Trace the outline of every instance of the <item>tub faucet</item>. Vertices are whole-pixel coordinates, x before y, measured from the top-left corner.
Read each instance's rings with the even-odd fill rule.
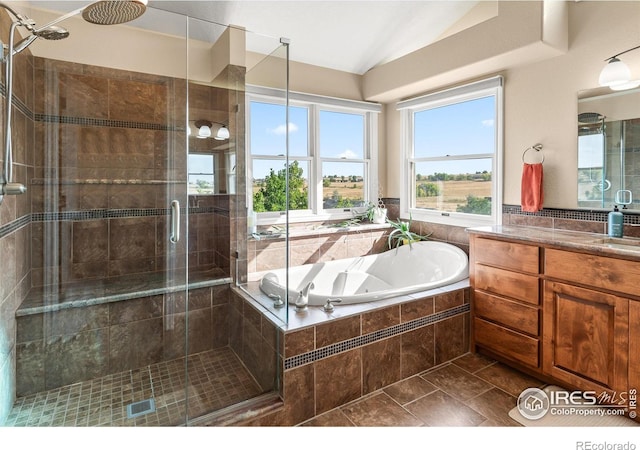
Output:
[[[295,302],[295,307],[297,311],[303,310],[307,307],[308,303],[308,299],[309,291],[314,288],[314,282],[310,282],[298,292],[298,296]]]

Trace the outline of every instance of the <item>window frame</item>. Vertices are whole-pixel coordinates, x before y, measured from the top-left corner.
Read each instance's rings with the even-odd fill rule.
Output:
[[[308,161],[309,167],[308,177],[309,181],[309,208],[305,210],[289,210],[289,222],[305,222],[348,219],[353,217],[353,212],[359,208],[343,208],[323,209],[322,162],[331,162],[333,158],[323,158],[320,154],[320,110],[324,111],[362,115],[364,122],[364,152],[363,159],[339,159],[338,162],[351,162],[364,163],[364,174],[365,180],[364,189],[365,201],[377,202],[377,195],[373,196],[378,190],[378,117],[382,110],[382,104],[293,92],[289,92],[289,106],[307,108],[308,132],[307,143],[308,147],[307,156],[290,156],[289,161]],[[246,97],[247,124],[246,135],[247,204],[249,212],[253,210],[252,170],[254,159],[286,161],[286,156],[280,157],[276,155],[251,155],[251,102],[257,102],[286,105],[285,91],[279,89],[248,85]],[[287,214],[283,211],[257,213],[258,225],[273,225],[286,223]]]
[[[411,217],[417,220],[460,226],[498,225],[502,223],[503,141],[504,118],[503,91],[503,76],[498,76],[399,102],[396,107],[400,114],[401,128],[402,168],[401,179],[402,187],[400,202],[400,209],[402,217]],[[477,99],[485,98],[493,95],[495,99],[494,153],[490,153],[414,158],[414,114],[427,110]],[[485,215],[415,208],[415,180],[412,176],[412,168],[417,162],[485,159],[492,158],[492,187],[491,216]]]

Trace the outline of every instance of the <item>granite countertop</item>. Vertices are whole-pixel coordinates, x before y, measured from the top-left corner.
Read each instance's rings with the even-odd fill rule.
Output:
[[[548,228],[511,225],[497,225],[491,226],[468,228],[467,232],[474,234],[511,239],[535,244],[550,245],[557,247],[583,251],[604,256],[621,257],[640,260],[640,239],[628,237],[618,238],[612,238],[604,234],[552,229]]]

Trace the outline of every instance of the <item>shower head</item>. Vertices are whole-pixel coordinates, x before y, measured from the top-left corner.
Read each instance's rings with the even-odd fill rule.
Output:
[[[17,54],[25,49],[38,38],[42,38],[46,40],[59,40],[68,37],[70,33],[64,28],[57,26],[53,25],[48,27],[39,29],[33,31],[31,35],[16,44],[13,49],[13,54]]]
[[[82,12],[83,19],[91,23],[101,25],[110,25],[119,24],[131,21],[141,16],[146,10],[147,0],[112,0],[110,1],[97,1],[85,7]]]
[[[47,28],[38,30],[33,33],[35,36],[43,38],[47,40],[58,40],[66,38],[70,35],[69,31],[64,28],[58,26],[52,25]]]
[[[603,120],[604,116],[598,113],[592,112],[585,112],[578,115],[578,122],[584,124],[592,124],[597,123]]]

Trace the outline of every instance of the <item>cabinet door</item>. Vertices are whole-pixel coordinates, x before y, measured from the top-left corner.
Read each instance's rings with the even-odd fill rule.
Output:
[[[630,328],[629,333],[629,361],[628,384],[629,390],[635,390],[634,394],[637,396],[640,391],[640,302],[634,301],[629,301],[629,324]],[[637,404],[633,406],[639,407]]]
[[[546,281],[544,291],[543,324],[543,371],[550,376],[570,384],[581,390],[610,391],[626,391],[627,385],[629,338],[628,316],[629,310],[629,300],[612,295],[555,282]]]

